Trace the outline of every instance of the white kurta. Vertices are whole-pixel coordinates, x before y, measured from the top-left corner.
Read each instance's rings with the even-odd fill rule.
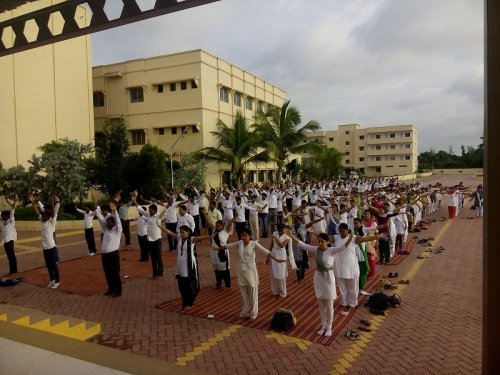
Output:
[[[319,250],[317,246],[308,245],[301,241],[299,241],[298,246],[302,249],[314,254],[315,256],[318,251],[322,253],[323,262],[328,270],[322,271],[316,269],[314,276],[314,286],[315,294],[317,299],[324,299],[333,300],[337,297],[335,279],[333,269],[335,261],[335,255],[343,252],[347,249],[343,245],[338,247],[328,247],[328,249],[324,251]]]
[[[245,247],[242,240],[235,242],[227,245],[228,250],[237,249],[239,250],[239,256],[240,260],[237,274],[239,286],[255,286],[259,284],[259,279],[255,261],[256,256],[254,251],[259,250],[264,256],[270,252],[256,241],[250,241],[248,245]]]
[[[335,261],[333,265],[335,275],[337,278],[356,279],[359,277],[359,269],[358,260],[356,256],[356,247],[355,240],[356,236],[353,236],[353,238],[346,250],[335,255]],[[343,246],[349,237],[341,238],[340,235],[335,235],[335,245],[339,245]]]

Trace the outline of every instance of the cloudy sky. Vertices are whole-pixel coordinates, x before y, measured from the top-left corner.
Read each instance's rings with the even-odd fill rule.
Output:
[[[223,0],[218,2],[95,34],[92,37],[94,66],[126,60],[201,48],[255,74],[285,90],[293,104],[301,111],[303,121],[318,120],[324,130],[335,130],[338,124],[358,123],[365,127],[398,124],[413,124],[419,129],[419,152],[430,148],[447,150],[451,144],[457,154],[461,144],[477,146],[483,133],[484,26],[482,1],[476,0]],[[138,0],[151,7],[155,0]]]

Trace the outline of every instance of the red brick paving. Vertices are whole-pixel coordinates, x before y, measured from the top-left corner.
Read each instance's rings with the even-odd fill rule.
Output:
[[[447,252],[424,260],[416,260],[419,247],[398,266],[378,266],[378,272],[383,275],[391,271],[404,275],[415,262],[424,262],[402,296],[403,304],[399,309],[392,309],[369,343],[349,369],[349,373],[384,374],[434,374],[481,373],[481,241],[482,219],[466,220],[460,217],[473,215],[469,209],[456,217],[440,242]],[[99,295],[85,297],[36,287],[26,282],[12,288],[0,288],[0,302],[29,307],[51,313],[102,322],[102,335],[94,338],[94,342],[154,357],[172,362],[227,328],[229,324],[155,309],[156,304],[179,297],[172,268],[167,268],[163,280],[151,280],[144,276],[130,281],[124,286],[124,295],[120,298],[112,299]],[[302,374],[306,373],[325,374],[332,370],[337,360],[353,343],[340,336],[328,347],[314,343],[305,350],[301,350],[294,344],[281,345],[274,340],[266,338],[267,331],[244,327],[194,359],[187,365],[223,374]],[[213,283],[213,275],[208,256],[200,252],[200,271],[203,288]],[[42,252],[18,256],[21,269],[43,266]],[[64,253],[64,259],[81,256],[87,253],[84,241],[79,244],[68,246]],[[373,317],[363,308],[359,308],[346,328],[357,329],[359,319]],[[479,181],[463,176],[439,177],[445,183],[456,183],[459,179],[474,187]],[[419,238],[435,235],[444,223],[436,222],[430,229],[419,234]],[[83,235],[58,239],[59,246],[83,240]],[[269,286],[262,285],[261,294],[269,290]],[[4,270],[7,262],[2,258],[0,265]],[[436,217],[445,214],[444,207]],[[39,240],[29,245],[38,246]],[[19,234],[32,236],[36,233]]]

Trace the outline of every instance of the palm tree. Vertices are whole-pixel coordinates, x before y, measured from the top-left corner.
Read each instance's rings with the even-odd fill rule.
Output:
[[[199,151],[199,156],[210,162],[229,164],[231,167],[231,173],[238,184],[241,184],[247,168],[251,164],[257,165],[269,161],[269,155],[267,151],[259,148],[262,144],[262,140],[260,134],[250,131],[246,118],[238,111],[234,121],[233,128],[228,127],[222,120],[219,120],[217,126],[218,131],[211,132],[217,139],[218,147],[206,147]]]
[[[309,178],[314,178],[319,180],[335,178],[343,168],[341,163],[343,154],[334,148],[330,148],[325,145],[323,145],[313,152],[313,157],[305,159],[302,168],[304,177]]]
[[[254,125],[255,131],[261,134],[272,156],[272,160],[275,161],[278,167],[278,182],[281,181],[282,173],[288,157],[292,154],[311,152],[315,150],[322,142],[316,141],[308,142],[306,133],[319,130],[321,125],[313,119],[300,128],[301,118],[299,110],[294,106],[290,106],[290,101],[286,101],[281,108],[272,107],[265,113],[261,112],[256,114],[255,118],[256,124]]]

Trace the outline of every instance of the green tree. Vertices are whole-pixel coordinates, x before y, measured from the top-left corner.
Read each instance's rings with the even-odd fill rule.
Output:
[[[87,176],[87,162],[92,156],[93,147],[90,145],[84,145],[75,140],[70,140],[66,138],[61,140],[53,141],[38,148],[43,152],[41,156],[33,155],[29,161],[30,167],[26,176],[28,188],[31,192],[39,192],[46,198],[51,195],[58,195],[63,201],[70,202],[77,197],[82,199],[87,195],[91,184]]]
[[[24,167],[20,165],[12,167],[8,169],[4,169],[0,163],[0,196],[5,196],[11,199],[15,198],[16,196],[22,199],[26,199],[30,193],[30,180],[28,172],[26,171]]]
[[[139,153],[132,153],[126,156],[126,166],[124,170],[123,175],[125,182],[124,188],[128,191],[139,190],[141,194],[147,197],[153,196],[160,197],[162,191],[161,187],[167,183],[169,175],[167,169],[167,154],[155,146],[147,144],[142,147]]]
[[[124,119],[106,119],[102,132],[96,134],[96,153],[95,162],[90,167],[92,179],[95,184],[100,186],[102,191],[112,195],[117,191],[123,189],[125,184],[123,176],[126,160],[126,156],[129,150],[129,144],[127,134],[127,130]]]
[[[317,149],[322,143],[316,140],[308,142],[307,133],[319,130],[320,126],[317,121],[311,120],[301,127],[301,116],[299,110],[294,106],[290,106],[290,101],[286,101],[281,108],[271,107],[266,113],[260,112],[255,115],[255,131],[261,134],[271,154],[272,160],[276,162],[278,169],[278,182],[281,180],[282,172],[291,154],[310,153]]]
[[[247,167],[252,164],[259,164],[269,161],[269,156],[267,150],[259,148],[262,144],[262,138],[259,133],[250,131],[246,118],[238,111],[234,121],[233,128],[228,127],[225,123],[219,120],[217,126],[217,131],[210,132],[217,138],[218,147],[205,147],[197,153],[197,158],[204,158],[207,162],[227,164],[231,166],[231,174],[234,180],[238,184],[242,184]]]
[[[181,159],[180,163],[178,163],[179,167],[175,169],[175,160],[174,163],[174,189],[181,187],[195,187],[198,189],[204,189],[204,172],[206,160],[201,157],[195,153],[191,153],[183,156]]]
[[[330,148],[326,146],[322,146],[313,152],[313,157],[305,159],[302,168],[302,177],[309,179],[316,179],[320,180],[327,179],[333,179],[339,175],[343,168],[341,163],[343,154],[334,148]]]

